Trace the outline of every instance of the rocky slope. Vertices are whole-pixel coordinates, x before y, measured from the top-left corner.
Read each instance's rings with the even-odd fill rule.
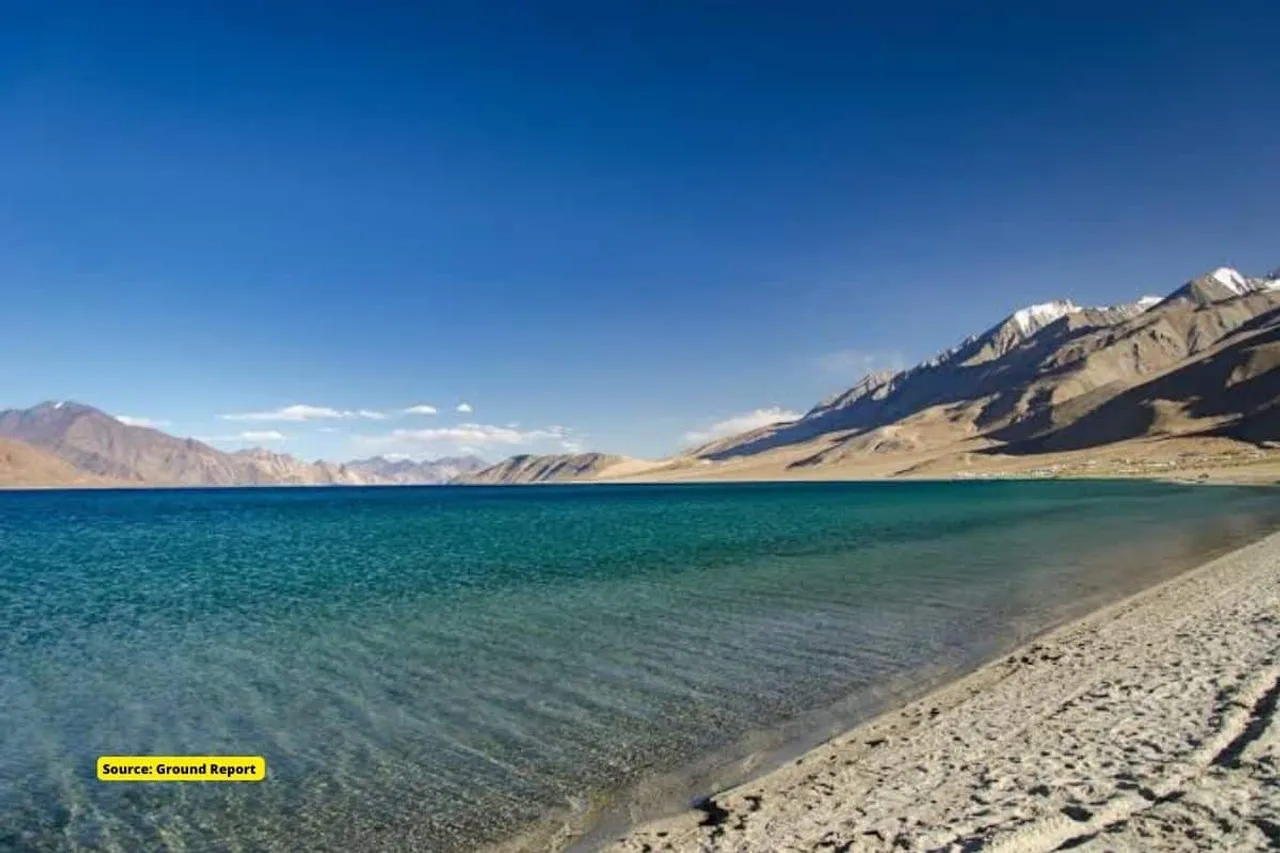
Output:
[[[1184,433],[1188,424],[1204,435],[1223,436],[1262,444],[1280,438],[1280,348],[1280,305],[1225,334],[1218,342],[1203,353],[1091,406],[1075,406],[1069,417],[1058,416],[1065,424],[1004,448],[1004,452],[1031,453],[1080,449],[1152,435]]]
[[[359,470],[348,464],[336,464],[322,460],[307,462],[287,454],[276,453],[262,448],[253,448],[234,452],[230,456],[238,462],[248,463],[257,478],[252,484],[308,485],[382,485],[388,482],[375,473]]]
[[[272,482],[272,478],[250,460],[226,454],[195,440],[176,438],[154,429],[127,425],[90,406],[72,402],[46,402],[29,409],[0,411],[0,436],[17,439],[47,451],[87,474],[136,484],[177,485],[228,485]]]
[[[92,484],[106,482],[124,485],[181,486],[304,485],[374,485],[389,482],[375,473],[326,462],[308,462],[259,448],[226,453],[194,439],[174,437],[156,429],[126,424],[93,407],[73,402],[46,402],[30,408],[0,411],[0,437],[20,442],[28,456],[35,452],[59,465],[24,463],[25,474],[19,475],[16,461],[11,470],[0,470],[0,485]]]
[[[710,442],[660,462],[600,460],[599,455],[514,457],[466,479],[471,482],[516,483],[556,480],[678,480],[981,475],[982,471],[1018,472],[1017,458],[1053,459],[1053,466],[1091,471],[1155,471],[1131,455],[1150,461],[1163,455],[1234,462],[1242,448],[1280,442],[1280,271],[1254,279],[1222,267],[1179,287],[1165,297],[1147,296],[1131,303],[1084,308],[1065,298],[1019,309],[991,328],[905,371],[869,373],[849,388],[818,403],[798,420],[774,424]],[[1097,459],[1070,456],[1104,448]],[[1160,461],[1161,472],[1179,463]]]
[[[593,479],[605,475],[610,469],[627,463],[628,457],[598,453],[582,453],[562,455],[536,455],[524,454],[515,456],[471,474],[460,477],[453,482],[471,484],[522,484]]]
[[[806,445],[813,451],[787,465],[801,467],[854,462],[861,455],[924,451],[974,439],[1024,449],[1054,446],[1048,438],[1095,411],[1089,426],[1075,429],[1076,443],[1086,434],[1098,435],[1098,443],[1147,434],[1133,428],[1100,431],[1095,424],[1110,418],[1138,425],[1142,420],[1124,409],[1139,397],[1126,393],[1172,370],[1192,365],[1239,334],[1260,330],[1280,304],[1280,282],[1273,276],[1251,279],[1225,268],[1193,280],[1162,299],[1151,297],[1126,305],[1083,309],[1066,300],[1023,308],[990,329],[909,370],[868,375],[851,388],[820,403],[795,422],[765,427],[694,449],[693,458],[718,462]],[[1175,393],[1174,402],[1211,392],[1195,383],[1210,380],[1209,370],[1160,386],[1158,393]],[[1186,409],[1187,418],[1208,417],[1208,407]]]
[[[451,457],[433,461],[391,460],[379,457],[341,464],[320,460],[311,462],[261,448],[224,452],[199,441],[174,437],[159,430],[127,424],[91,406],[67,401],[42,403],[28,409],[0,410],[0,487],[76,485],[197,486],[296,485],[387,485],[440,484],[484,468],[487,463],[475,456]]]
[[[384,483],[404,485],[428,485],[443,484],[479,471],[488,466],[486,461],[475,455],[444,457],[435,460],[417,461],[402,458],[394,459],[379,456],[347,463],[345,467],[350,471],[377,478]]]
[[[715,441],[658,463],[599,453],[514,457],[488,467],[473,456],[422,463],[378,457],[335,466],[257,449],[227,454],[194,440],[125,424],[91,407],[68,402],[0,412],[0,438],[17,439],[32,448],[15,452],[10,469],[46,470],[51,483],[75,476],[146,485],[525,483],[634,478],[661,479],[976,475],[992,461],[1087,452],[1142,441],[1219,441],[1212,452],[1280,442],[1280,272],[1252,279],[1225,267],[1188,282],[1163,298],[1149,296],[1132,303],[1085,308],[1063,298],[1020,309],[985,331],[905,371],[870,373],[798,418]],[[47,462],[20,462],[16,454],[43,451],[71,467],[54,470]],[[1069,459],[1071,465],[1090,465],[1092,460]]]
[[[102,486],[113,485],[112,481],[84,473],[56,456],[20,441],[0,438],[0,487],[47,487]]]

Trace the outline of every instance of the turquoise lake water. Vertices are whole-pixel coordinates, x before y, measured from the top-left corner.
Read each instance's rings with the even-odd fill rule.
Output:
[[[0,851],[217,851],[474,850],[547,819],[575,821],[640,797],[680,799],[715,780],[719,758],[802,746],[872,711],[894,694],[975,665],[1044,628],[1270,531],[1280,525],[1280,491],[1128,482],[976,482],[940,483],[0,492]],[[226,754],[266,756],[269,778],[262,784],[106,784],[95,781],[95,760],[101,754]]]

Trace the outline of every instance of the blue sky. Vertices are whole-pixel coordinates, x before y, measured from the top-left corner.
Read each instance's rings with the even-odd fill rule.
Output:
[[[340,459],[391,451],[431,456],[470,447],[490,458],[572,446],[658,456],[693,434],[759,409],[803,410],[871,366],[912,363],[1024,305],[1057,297],[1104,304],[1170,290],[1195,273],[1227,263],[1256,274],[1280,265],[1280,11],[1273,2],[1031,4],[726,2],[394,4],[5,3],[0,8],[0,407],[67,397],[236,448],[245,432],[276,449]]]

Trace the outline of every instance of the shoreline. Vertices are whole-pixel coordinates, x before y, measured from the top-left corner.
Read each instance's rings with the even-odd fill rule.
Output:
[[[846,484],[988,482],[1047,481],[1142,481],[1187,486],[1215,486],[1261,488],[1280,488],[1280,475],[1198,478],[1181,477],[1151,473],[1137,474],[1073,474],[1041,476],[1015,472],[1008,474],[914,476],[825,477],[779,477],[755,479],[725,477],[653,479],[590,479],[505,483],[394,483],[372,484],[288,483],[220,485],[146,484],[82,484],[0,485],[0,493],[107,492],[270,490],[274,489],[313,490],[480,488],[497,488],[539,486],[666,486],[842,483]]]
[[[1280,686],[1280,590],[1280,532],[1274,532],[1057,625],[955,678],[924,685],[875,715],[796,755],[669,816],[625,822],[605,818],[582,835],[563,826],[538,840],[570,853],[677,853],[685,851],[866,850],[997,850],[1013,853],[1060,849],[1149,849],[1171,825],[1195,824],[1172,849],[1267,848],[1280,825],[1280,789],[1263,785],[1248,769],[1260,761],[1273,772],[1280,755],[1280,725],[1273,722]],[[1134,740],[1116,744],[1113,732],[1128,727]],[[527,836],[519,847],[500,845],[492,850],[529,849]],[[1094,740],[1077,737],[1082,729],[1097,735]],[[1188,804],[1187,782],[1197,789]]]
[[[677,815],[644,821],[606,839],[583,835],[565,848],[573,853],[679,853],[697,850],[999,850],[1016,853],[1061,849],[1165,849],[1172,826],[1190,826],[1169,849],[1263,849],[1280,842],[1280,789],[1262,783],[1280,760],[1280,726],[1275,720],[1280,675],[1280,532],[1274,532],[1044,632],[990,662],[849,729],[782,766],[709,796]]]
[[[257,685],[242,678],[237,662],[250,659],[278,672],[281,659],[272,655],[277,643],[235,639],[237,626],[261,625],[272,634],[244,633],[244,637],[298,639],[292,658],[311,650],[333,656],[333,666],[312,670],[307,682],[322,687],[325,698],[350,696],[402,698],[403,693],[385,694],[381,683],[362,680],[374,652],[398,647],[412,650],[412,656],[378,655],[392,665],[379,670],[401,683],[398,673],[421,671],[412,665],[426,662],[434,671],[466,681],[473,662],[465,659],[457,669],[421,652],[434,637],[460,641],[453,648],[465,648],[477,629],[486,636],[529,637],[526,626],[540,626],[533,633],[553,639],[542,659],[555,662],[543,669],[534,661],[528,675],[487,680],[499,692],[509,685],[510,694],[543,698],[546,687],[563,671],[554,638],[569,637],[561,648],[575,656],[578,637],[594,635],[601,628],[603,660],[621,663],[608,671],[630,691],[638,659],[648,672],[679,673],[695,688],[710,683],[724,695],[745,697],[747,701],[737,706],[725,702],[693,719],[681,713],[693,703],[667,702],[630,705],[631,694],[596,693],[597,679],[567,680],[574,695],[586,697],[583,706],[600,696],[629,712],[639,708],[648,727],[631,736],[626,728],[639,714],[577,718],[574,722],[600,720],[594,736],[582,740],[576,750],[562,749],[561,743],[574,744],[583,727],[540,729],[532,725],[522,731],[552,733],[545,737],[547,763],[504,761],[502,732],[512,730],[507,721],[537,720],[522,706],[492,726],[484,705],[450,701],[445,713],[457,707],[475,708],[456,727],[499,733],[497,738],[469,741],[483,747],[495,743],[494,755],[499,771],[488,775],[462,775],[471,768],[462,762],[452,763],[451,740],[414,756],[407,737],[345,740],[346,731],[360,731],[343,718],[308,741],[309,754],[329,761],[330,767],[354,768],[350,756],[393,757],[365,777],[351,771],[341,786],[318,796],[304,787],[285,785],[268,801],[247,805],[244,815],[261,815],[262,838],[279,838],[282,845],[291,846],[288,837],[274,835],[280,821],[272,818],[301,805],[307,813],[330,816],[339,823],[315,836],[311,846],[329,848],[328,839],[346,838],[357,846],[410,846],[427,836],[433,850],[473,850],[483,841],[504,841],[532,825],[541,826],[555,815],[581,819],[561,822],[562,840],[573,840],[575,824],[580,831],[604,826],[598,841],[614,842],[613,822],[595,823],[594,818],[623,815],[629,828],[651,818],[686,814],[692,797],[739,787],[786,761],[777,741],[764,742],[753,737],[759,731],[777,732],[790,722],[800,722],[808,746],[781,744],[790,755],[841,737],[884,710],[897,707],[937,686],[956,680],[1001,655],[1070,622],[1260,540],[1280,528],[1280,514],[1272,492],[1210,493],[1137,484],[1109,490],[1096,485],[1062,492],[1060,500],[1052,496],[1062,485],[1031,484],[1037,488],[1008,490],[1009,512],[999,500],[990,508],[968,508],[963,488],[954,485],[940,495],[931,488],[919,491],[924,497],[936,496],[945,512],[931,512],[929,499],[918,504],[906,494],[907,516],[892,511],[864,522],[885,546],[861,559],[846,556],[858,552],[842,537],[825,546],[825,526],[800,516],[782,517],[777,529],[791,538],[764,550],[762,559],[730,552],[719,561],[699,559],[699,553],[670,562],[697,568],[670,580],[662,573],[660,594],[649,596],[650,575],[641,584],[594,584],[591,576],[584,577],[585,587],[571,601],[558,594],[540,600],[542,605],[524,609],[515,595],[482,590],[485,601],[473,608],[463,596],[446,599],[456,613],[453,623],[443,620],[421,631],[406,628],[422,622],[422,601],[410,600],[396,605],[326,610],[323,619],[284,617],[277,623],[266,609],[243,615],[267,618],[213,622],[240,652],[234,660],[193,655],[189,651],[207,646],[207,632],[169,631],[170,619],[157,622],[156,637],[173,640],[174,656],[132,653],[125,645],[119,655],[107,644],[91,646],[99,671],[123,670],[125,662],[148,683],[167,684],[166,673],[189,673],[175,683],[212,684],[211,697],[256,697]],[[670,769],[678,774],[701,754],[710,758],[721,746],[743,751],[726,759],[739,778],[683,776],[685,796],[661,801],[671,807],[661,814],[647,809],[655,799],[626,800],[629,787]],[[19,623],[24,635],[37,638],[29,669],[19,658],[19,672],[37,672],[44,659],[57,663],[58,655],[45,656],[43,639],[54,638],[52,645],[76,649],[61,638],[78,636],[72,632],[37,634],[59,624],[59,612],[50,607],[46,618]],[[279,707],[283,714],[262,714],[273,709],[259,699],[245,705],[248,721],[267,739],[298,730],[296,725],[272,726],[272,721],[294,719],[290,706]],[[72,657],[72,665],[61,668],[69,677],[49,683],[66,685],[46,692],[62,699],[52,707],[93,708],[78,700],[85,676],[75,670],[83,658]],[[862,490],[857,488],[847,510],[824,517],[820,503],[806,498],[797,505],[802,511],[841,526],[863,521]],[[27,725],[19,715],[15,732],[79,731],[86,717],[92,726],[92,715],[70,713],[60,727],[32,715]],[[119,828],[137,841],[150,831],[145,812],[137,808],[120,812]],[[433,781],[454,768],[475,799],[450,801],[453,792],[432,787]],[[506,786],[512,770],[540,772],[545,767],[570,771],[545,774],[553,785]],[[90,780],[81,799],[76,790],[51,788],[38,804],[70,802],[94,803]],[[436,715],[428,691],[413,691],[413,702],[421,702],[429,724],[409,732],[425,739],[434,737]],[[763,517],[746,511],[774,512],[775,502],[759,498],[744,504],[727,504],[730,510],[742,506],[744,520]],[[480,646],[475,660],[485,672],[502,676],[503,649],[489,658]],[[841,712],[817,725],[812,714],[855,696],[870,701],[841,706]],[[48,825],[34,808],[14,822],[42,833]],[[817,628],[799,636],[788,631],[775,642],[772,628],[780,622],[783,627]],[[67,560],[53,564],[68,567],[69,588],[76,589],[80,564]],[[57,762],[34,761],[32,778],[40,778],[44,767],[69,767],[65,759]],[[772,664],[801,660],[795,669],[779,667],[778,675],[811,674],[810,678],[778,678]],[[410,772],[388,773],[396,754],[411,756],[403,766]],[[633,617],[638,629],[612,634],[615,625]],[[922,541],[919,551],[899,551],[898,543],[912,539]],[[386,822],[376,826],[360,817],[366,807]],[[1010,575],[1020,568],[1027,571],[1026,583],[1009,584]],[[825,656],[847,649],[846,658],[831,667]],[[681,789],[657,785],[641,792],[668,794]],[[30,538],[35,554],[47,547],[44,536]],[[726,811],[724,794],[716,793],[709,804]],[[631,748],[605,752],[629,735]],[[565,848],[559,843],[525,847],[540,851]],[[889,642],[903,635],[916,638],[913,646]],[[694,735],[675,740],[686,721]],[[904,652],[884,654],[878,660],[862,652],[882,653],[901,647]],[[811,650],[807,657],[789,656],[795,647]],[[104,532],[114,535],[121,527],[113,519]],[[1061,524],[1040,524],[1044,511]],[[512,564],[523,565],[520,551],[511,552]],[[737,710],[744,707],[749,714],[762,706],[767,712],[750,716]],[[850,578],[851,563],[866,563]],[[379,626],[372,635],[360,628],[366,624]],[[1136,500],[1131,508],[1121,498],[1127,494]],[[572,620],[561,622],[554,616],[562,611]],[[188,659],[207,668],[182,666]],[[473,617],[499,614],[488,622]],[[809,553],[818,554],[818,561],[810,566]],[[14,515],[19,520],[35,517],[31,513]],[[202,565],[199,559],[181,561],[188,565]],[[524,599],[525,588],[516,586],[514,591]],[[176,690],[164,689],[164,695],[182,695]],[[115,817],[104,808],[94,814]],[[702,621],[719,620],[704,630]],[[723,673],[718,682],[710,681],[715,672]],[[714,717],[716,707],[731,709]],[[763,551],[750,542],[752,555]],[[206,824],[214,830],[217,814]],[[685,625],[698,625],[697,631],[686,631]],[[19,566],[26,551],[18,548]],[[555,629],[543,635],[542,625]],[[797,690],[781,689],[794,682]],[[393,665],[407,659],[409,667]],[[408,750],[393,749],[408,742]],[[784,608],[781,620],[772,617]],[[70,530],[83,539],[80,528]],[[84,617],[68,622],[84,624]],[[229,837],[241,828],[233,825]]]
[[[483,845],[480,853],[530,853],[557,850],[562,853],[654,853],[687,850],[758,849],[763,853],[778,849],[769,844],[748,848],[704,838],[678,845],[672,827],[707,820],[708,808],[715,812],[724,797],[741,796],[758,786],[770,786],[791,767],[848,740],[853,739],[919,707],[936,704],[952,693],[982,688],[1002,666],[1038,646],[1110,618],[1173,585],[1183,584],[1219,564],[1266,545],[1274,554],[1274,563],[1280,567],[1280,529],[1273,523],[1185,560],[1171,560],[1165,576],[1125,589],[1122,585],[1080,600],[1055,620],[1001,639],[993,638],[988,652],[976,660],[918,671],[865,693],[855,694],[773,729],[751,732],[745,739],[674,770],[662,772],[605,799],[581,798],[566,809],[558,809],[510,838]],[[848,849],[905,849],[854,845]],[[829,850],[821,844],[790,849]],[[639,844],[629,843],[648,834]]]

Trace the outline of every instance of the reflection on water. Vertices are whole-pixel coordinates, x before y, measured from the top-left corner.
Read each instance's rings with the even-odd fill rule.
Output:
[[[692,790],[737,780],[730,758],[754,751],[765,765],[941,677],[964,670],[1047,627],[1257,537],[1274,526],[1280,503],[1271,491],[1118,483],[874,484],[870,485],[259,491],[0,495],[0,619],[11,628],[0,641],[0,850],[471,850],[549,817],[576,821],[629,804],[645,812],[679,802]],[[268,759],[269,781],[260,785],[103,785],[93,780],[94,759],[103,754],[262,754]]]

